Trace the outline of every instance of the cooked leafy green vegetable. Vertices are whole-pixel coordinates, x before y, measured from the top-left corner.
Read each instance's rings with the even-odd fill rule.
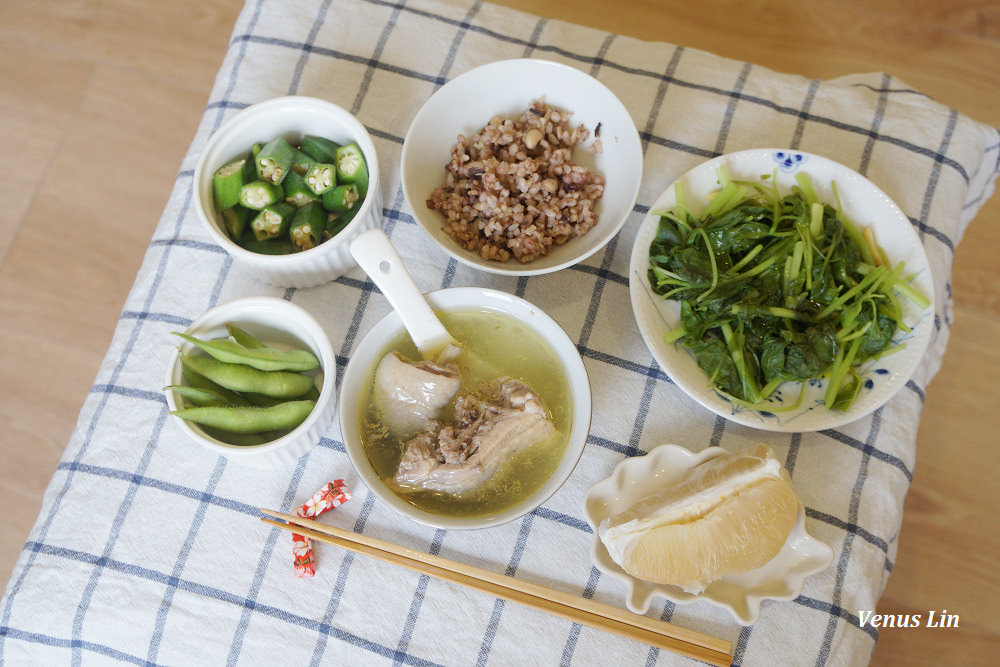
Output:
[[[824,403],[830,409],[848,410],[864,383],[857,369],[864,361],[896,351],[892,339],[897,328],[908,330],[897,294],[902,294],[923,309],[930,301],[907,283],[903,261],[892,268],[868,228],[862,233],[833,206],[820,202],[808,177],[800,172],[790,193],[781,197],[772,178],[771,184],[731,180],[723,167],[717,174],[721,186],[699,218],[687,208],[682,183],[675,184],[676,206],[671,211],[655,212],[660,218],[656,236],[650,246],[648,276],[653,289],[664,298],[680,302],[681,324],[666,334],[666,342],[679,342],[693,354],[715,388],[747,408],[775,411],[761,405],[783,382],[827,379]]]

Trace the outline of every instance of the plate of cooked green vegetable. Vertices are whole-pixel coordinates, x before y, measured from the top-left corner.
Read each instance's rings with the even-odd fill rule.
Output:
[[[856,171],[822,156],[784,149],[755,149],[723,155],[700,164],[668,187],[652,206],[637,233],[630,264],[630,294],[639,329],[654,357],[675,384],[706,408],[738,423],[771,431],[810,431],[832,428],[868,415],[889,400],[908,381],[924,354],[934,326],[933,281],[925,251],[909,219],[883,191]]]

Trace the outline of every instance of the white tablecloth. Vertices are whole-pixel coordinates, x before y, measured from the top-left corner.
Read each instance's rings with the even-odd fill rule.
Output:
[[[925,390],[944,354],[952,315],[950,269],[961,234],[990,193],[1000,164],[1000,136],[885,74],[861,74],[828,81],[810,80],[664,43],[648,43],[467,0],[361,0],[284,2],[249,0],[238,21],[204,116],[117,326],[112,342],[0,605],[0,663],[45,664],[683,664],[684,658],[320,544],[316,578],[298,580],[292,571],[289,535],[259,523],[258,507],[292,510],[327,481],[344,477],[355,497],[322,518],[329,523],[622,607],[624,588],[591,566],[591,533],[582,516],[582,494],[620,461],[667,442],[738,449],[763,440],[778,450],[807,509],[807,528],[835,551],[833,566],[809,579],[795,601],[765,603],[758,623],[744,628],[709,604],[657,604],[650,615],[732,640],[737,664],[859,665],[869,659],[878,631],[859,624],[858,611],[874,609],[894,563],[904,497],[915,466],[915,439]],[[310,310],[324,326],[338,356],[338,380],[359,338],[390,308],[359,269],[323,286],[301,290],[273,288],[241,272],[203,230],[192,207],[192,170],[208,137],[224,120],[253,102],[288,94],[324,97],[354,112],[372,133],[383,169],[384,225],[423,290],[481,284],[521,295],[551,314],[579,345],[592,381],[594,417],[586,452],[567,484],[537,511],[501,527],[472,532],[437,531],[402,519],[375,500],[357,478],[345,454],[338,423],[295,466],[263,471],[239,467],[190,443],[169,415],[161,388],[174,332],[216,304],[247,295],[278,295]],[[629,306],[627,268],[636,228],[655,198],[675,177],[707,158],[735,150],[768,146],[787,147],[828,156],[865,174],[901,205],[926,246],[937,287],[936,330],[925,360],[907,386],[883,409],[843,428],[811,434],[769,434],[729,423],[690,401],[655,364],[639,335]],[[398,165],[404,132],[421,104],[449,79],[487,61],[532,56],[567,63],[597,77],[620,97],[636,121],[645,150],[644,179],[636,208],[620,235],[583,265],[531,279],[502,278],[471,270],[434,249],[414,223],[401,194]]]

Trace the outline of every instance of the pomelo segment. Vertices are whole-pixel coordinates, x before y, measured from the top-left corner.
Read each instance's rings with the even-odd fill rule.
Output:
[[[603,521],[598,533],[613,559],[631,576],[654,583],[678,585],[691,592],[701,591],[713,581],[727,574],[741,573],[763,566],[781,550],[796,521],[799,501],[789,483],[787,475],[771,448],[761,445],[746,452],[722,454],[690,470],[675,483],[639,501],[623,512]]]

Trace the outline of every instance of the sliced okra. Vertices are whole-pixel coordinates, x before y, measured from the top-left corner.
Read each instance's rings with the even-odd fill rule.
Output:
[[[335,235],[336,231],[341,231],[337,227],[341,214],[328,213],[326,223],[321,238],[323,242],[327,241]]]
[[[262,241],[259,241],[254,238],[245,243],[244,247],[248,250],[259,254],[270,255],[284,255],[294,253],[294,248],[289,240],[276,238]]]
[[[305,182],[315,195],[320,196],[337,186],[336,169],[333,164],[319,163],[315,163],[308,171],[305,176]]]
[[[296,210],[294,206],[285,202],[278,202],[261,210],[251,223],[251,228],[257,241],[261,241],[286,236],[291,221]]]
[[[358,212],[358,208],[356,207],[350,211],[338,214],[330,214],[327,221],[327,225],[323,235],[323,241],[328,240],[342,231],[354,218]]]
[[[237,204],[222,211],[222,216],[225,228],[231,239],[238,242],[245,230],[250,217],[250,210],[243,206],[237,203]]]
[[[247,159],[241,159],[226,164],[216,170],[213,176],[212,183],[214,198],[214,203],[217,211],[226,210],[239,203],[240,190],[245,183],[245,178]]]
[[[255,158],[256,167],[258,178],[276,184],[281,183],[291,168],[297,150],[287,142],[284,138],[279,136],[263,146]]]
[[[310,167],[317,161],[301,150],[297,150],[292,165],[292,171],[302,176],[304,176]]]
[[[313,202],[306,205],[297,211],[290,225],[289,238],[294,248],[298,251],[302,251],[310,249],[322,242],[322,235],[326,225],[327,213],[318,202]]]
[[[248,244],[252,242],[257,242],[249,221],[257,214],[251,210],[250,212],[248,223],[243,232],[237,241],[240,246],[247,249]]]
[[[312,158],[317,162],[326,163],[334,163],[336,150],[340,148],[340,144],[323,137],[312,135],[305,135],[301,141],[301,150]]]
[[[335,161],[338,183],[354,183],[362,197],[366,194],[369,178],[366,160],[358,144],[353,142],[338,149],[335,154]]]
[[[332,212],[346,212],[355,208],[360,198],[359,192],[355,184],[351,183],[339,185],[323,195],[322,202],[323,207]]]
[[[319,360],[311,351],[300,349],[285,349],[266,347],[247,347],[230,337],[205,340],[179,332],[174,332],[174,334],[220,361],[231,364],[246,365],[261,371],[291,371],[298,372],[314,370],[319,367]]]
[[[248,208],[255,210],[261,210],[282,200],[284,196],[283,186],[262,180],[258,180],[245,184],[240,190],[240,204]]]
[[[301,207],[313,201],[317,201],[317,197],[306,184],[304,177],[293,169],[286,177],[283,183],[285,201],[297,207]]]

